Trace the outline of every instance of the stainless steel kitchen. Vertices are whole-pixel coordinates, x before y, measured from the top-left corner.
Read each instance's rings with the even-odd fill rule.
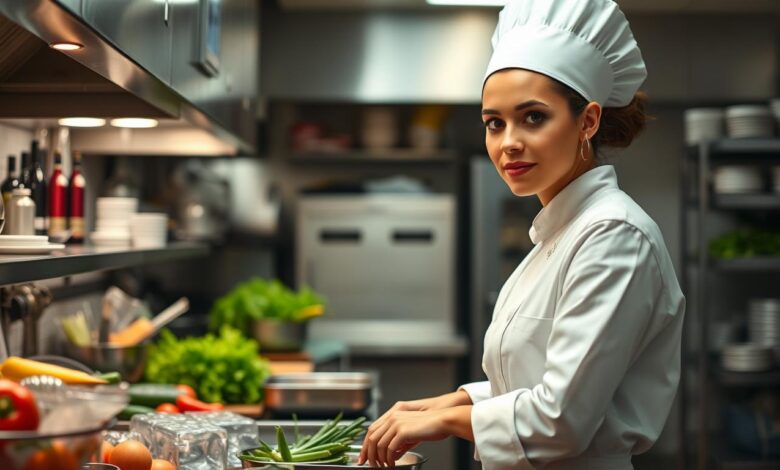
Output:
[[[780,2],[773,0],[6,0],[0,4],[0,470],[168,470],[397,468],[411,470],[710,470],[780,470]]]

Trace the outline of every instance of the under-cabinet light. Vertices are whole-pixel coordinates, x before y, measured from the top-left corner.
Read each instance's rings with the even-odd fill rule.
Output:
[[[159,122],[155,119],[147,118],[115,118],[110,121],[111,126],[115,127],[128,128],[152,128],[157,126]]]
[[[58,124],[62,126],[71,127],[100,127],[105,126],[106,120],[101,118],[87,117],[70,117],[68,118],[62,118],[58,120]]]

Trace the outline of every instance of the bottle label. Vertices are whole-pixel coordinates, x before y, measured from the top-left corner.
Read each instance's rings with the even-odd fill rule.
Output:
[[[77,239],[83,239],[85,230],[84,218],[80,217],[71,217],[69,223],[70,221],[70,226],[71,234],[72,238]]]
[[[49,227],[49,234],[53,235],[61,233],[67,231],[67,219],[64,217],[51,217]]]

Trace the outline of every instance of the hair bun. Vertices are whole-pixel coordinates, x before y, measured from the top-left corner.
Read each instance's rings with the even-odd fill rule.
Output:
[[[603,107],[600,128],[592,139],[595,147],[627,148],[644,129],[650,117],[646,112],[647,95],[641,91],[636,93],[631,101],[627,106],[618,108],[610,107]]]

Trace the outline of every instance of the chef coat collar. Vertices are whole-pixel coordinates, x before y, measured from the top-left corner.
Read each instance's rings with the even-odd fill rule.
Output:
[[[592,169],[581,175],[562,190],[538,213],[534,220],[529,233],[532,243],[537,244],[547,239],[575,217],[581,210],[585,208],[597,193],[609,189],[618,189],[617,178],[613,165],[604,165]]]

